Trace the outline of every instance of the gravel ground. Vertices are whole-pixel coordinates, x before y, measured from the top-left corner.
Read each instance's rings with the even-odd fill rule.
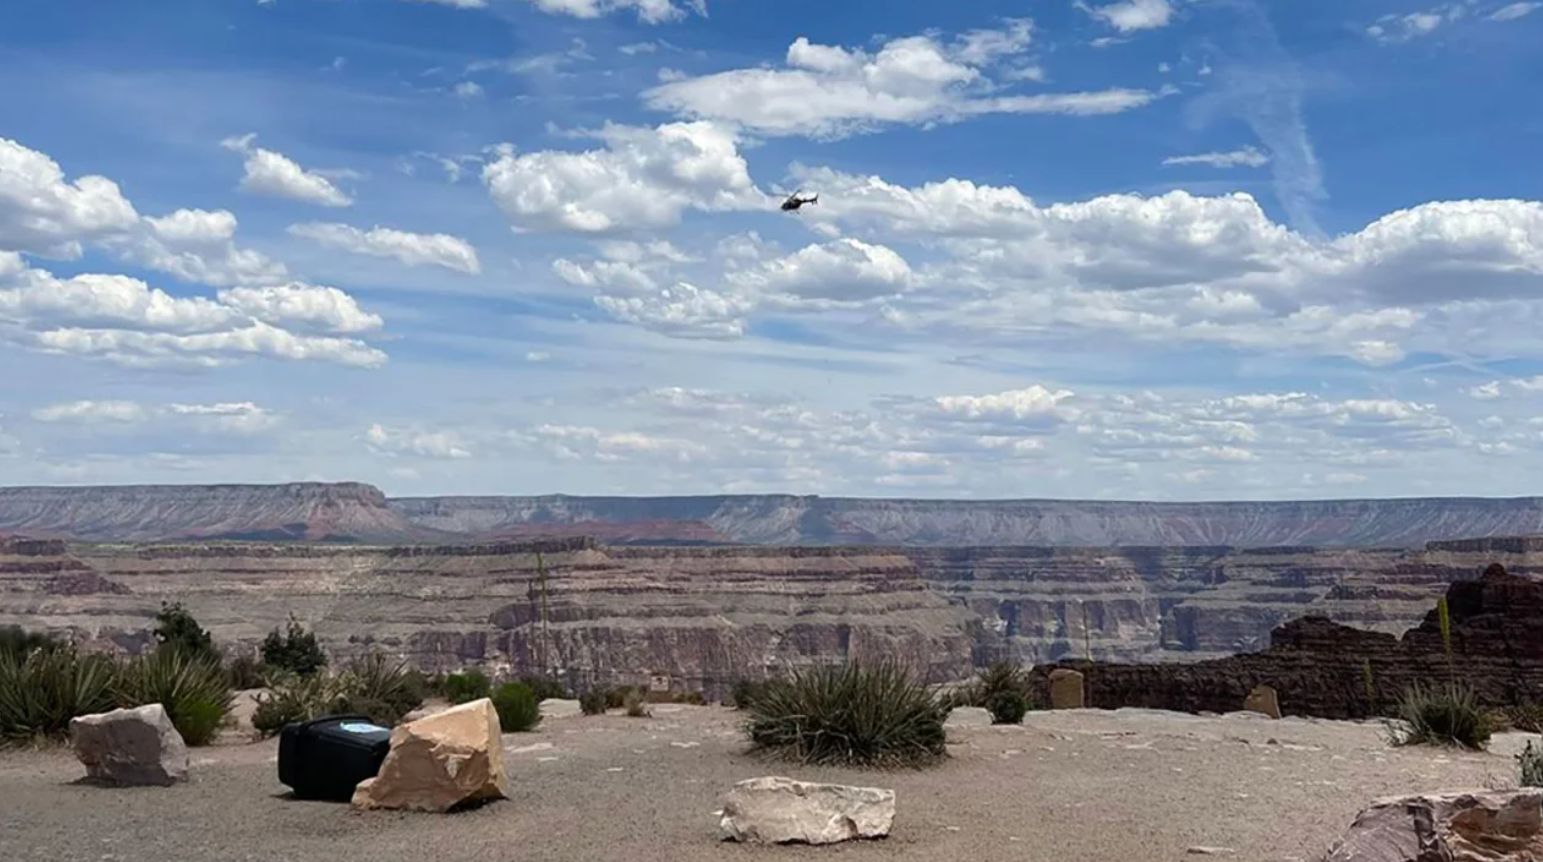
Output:
[[[1225,858],[1311,862],[1374,797],[1417,791],[1515,785],[1514,755],[1526,737],[1502,734],[1487,754],[1387,747],[1378,725],[1237,715],[1205,718],[1141,710],[1037,712],[1022,726],[957,730],[949,761],[928,771],[868,773],[767,763],[744,755],[735,712],[721,708],[663,705],[647,720],[619,716],[547,719],[536,733],[505,736],[513,798],[455,816],[354,811],[345,805],[294,801],[277,781],[274,741],[194,750],[192,781],[173,788],[106,789],[73,783],[84,772],[66,749],[0,753],[0,860],[156,862],[392,862],[396,860],[611,860],[615,862],[838,858],[846,860],[1121,862],[1197,859],[1190,847],[1228,848]],[[898,792],[896,824],[890,839],[820,848],[739,846],[718,841],[715,814],[721,795],[734,781],[764,774],[892,787]]]

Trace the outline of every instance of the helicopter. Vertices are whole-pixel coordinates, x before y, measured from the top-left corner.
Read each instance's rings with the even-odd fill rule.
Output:
[[[810,197],[801,197],[801,191],[796,191],[785,199],[780,208],[784,211],[798,211],[800,207],[806,204],[814,204],[818,203],[819,195],[817,193]]]

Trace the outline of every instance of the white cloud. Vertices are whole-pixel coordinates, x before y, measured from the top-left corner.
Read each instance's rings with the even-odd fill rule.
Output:
[[[103,401],[81,400],[50,405],[32,411],[31,417],[39,422],[92,424],[111,423],[136,423],[144,421],[151,413],[143,405],[131,401],[111,400]]]
[[[219,291],[218,298],[221,303],[256,320],[283,326],[298,326],[327,332],[353,334],[379,329],[384,323],[378,315],[363,311],[351,296],[337,288],[296,283],[276,286],[235,288]]]
[[[742,290],[774,302],[780,299],[846,302],[862,302],[893,295],[905,290],[913,281],[913,273],[905,259],[888,247],[848,238],[822,244],[810,245],[797,252],[765,263],[753,269],[730,273],[729,280]]]
[[[1098,7],[1091,7],[1079,4],[1084,10],[1124,33],[1167,26],[1173,16],[1173,9],[1167,0],[1125,0]]]
[[[638,18],[645,23],[656,24],[685,17],[687,7],[702,15],[706,14],[705,0],[689,0],[682,5],[677,5],[669,0],[527,0],[539,9],[552,14],[560,14],[585,19],[594,19],[613,12],[627,10],[635,12]]]
[[[304,169],[296,162],[278,152],[254,146],[255,134],[249,134],[228,138],[221,142],[224,147],[245,156],[244,175],[238,187],[246,192],[290,199],[327,207],[347,207],[353,203],[351,198],[320,173]]]
[[[1543,6],[1541,2],[1515,2],[1496,10],[1487,17],[1491,20],[1504,22],[1518,19],[1526,16]]]
[[[115,183],[103,177],[90,175],[68,181],[58,163],[42,153],[27,148],[12,140],[0,138],[0,250],[24,251],[48,257],[73,258],[82,254],[81,242],[129,230],[138,222],[138,215]]]
[[[267,430],[279,423],[279,417],[272,412],[252,402],[221,402],[212,404],[188,404],[176,403],[168,405],[165,409],[170,415],[188,418],[203,427],[231,433],[251,434]]]
[[[1403,42],[1429,35],[1438,30],[1443,24],[1460,19],[1467,14],[1467,6],[1461,3],[1450,3],[1428,9],[1405,14],[1394,14],[1384,15],[1366,29],[1367,34],[1376,40],[1385,44]]]
[[[747,299],[696,287],[688,283],[681,282],[645,296],[600,296],[595,298],[595,304],[617,319],[669,335],[690,338],[735,338],[744,334],[746,327],[745,315],[752,309],[752,303]]]
[[[393,258],[409,265],[433,265],[468,274],[479,274],[480,264],[475,250],[466,240],[447,234],[420,234],[376,226],[366,231],[344,224],[314,222],[292,225],[287,229],[290,234],[306,238],[327,246],[365,255]]]
[[[1469,388],[1467,391],[1470,396],[1479,400],[1493,400],[1501,398],[1500,381],[1496,380]]]
[[[260,284],[281,281],[287,276],[286,267],[257,251],[237,247],[233,241],[238,223],[231,212],[182,209],[163,217],[145,217],[139,228],[128,235],[103,242],[129,261],[173,275],[184,281],[219,286],[239,284]]]
[[[532,429],[528,436],[546,446],[559,457],[569,460],[593,460],[601,462],[615,462],[636,459],[670,459],[686,463],[707,454],[705,446],[688,440],[665,438],[634,431],[608,432],[593,427],[545,424]]]
[[[837,137],[892,124],[921,124],[956,121],[975,115],[1001,113],[1110,114],[1141,107],[1158,97],[1149,91],[1117,88],[1098,91],[1024,95],[1003,94],[987,74],[992,63],[1022,51],[1030,41],[1027,22],[1014,22],[1003,31],[972,31],[949,45],[930,35],[893,39],[875,53],[814,43],[801,36],[788,47],[785,68],[749,68],[667,81],[643,94],[649,106],[693,117],[723,121],[769,135],[803,135]]]
[[[487,8],[488,4],[488,0],[409,0],[409,2],[414,2],[448,6],[457,8],[468,9],[478,9]]]
[[[544,151],[520,155],[507,153],[485,166],[482,177],[495,201],[519,229],[566,231],[596,234],[661,228],[676,224],[687,209],[714,211],[764,205],[765,197],[755,190],[734,135],[719,126],[704,122],[665,124],[655,129],[610,125],[594,133],[606,147],[582,152]]]
[[[1250,145],[1235,150],[1222,152],[1209,152],[1200,154],[1179,156],[1165,158],[1161,164],[1167,166],[1197,164],[1218,168],[1245,167],[1262,167],[1270,162],[1269,155]]]
[[[472,457],[472,452],[455,432],[443,431],[423,431],[407,429],[390,429],[378,423],[370,426],[365,433],[365,441],[370,450],[380,454],[395,456],[406,455],[429,458],[446,459],[466,459]]]
[[[1053,423],[1075,419],[1078,410],[1060,403],[1074,397],[1074,393],[1068,390],[1050,390],[1038,383],[1025,388],[980,396],[961,395],[936,397],[935,402],[938,411],[946,416],[971,420],[986,420],[1002,422],[1042,422]]]
[[[458,97],[464,99],[474,99],[480,97],[484,94],[484,90],[480,85],[473,81],[463,81],[458,83],[452,88],[452,92]]]

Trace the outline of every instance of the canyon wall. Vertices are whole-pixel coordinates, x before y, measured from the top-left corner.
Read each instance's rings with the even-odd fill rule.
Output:
[[[1043,698],[1048,698],[1049,674],[1058,667],[1071,667],[1083,673],[1088,706],[1099,708],[1139,707],[1198,712],[1238,711],[1252,687],[1263,684],[1276,688],[1282,714],[1340,718],[1360,718],[1392,714],[1399,697],[1414,684],[1439,684],[1455,679],[1471,687],[1480,702],[1491,707],[1543,703],[1543,582],[1509,574],[1497,563],[1476,580],[1453,583],[1446,592],[1451,634],[1451,656],[1446,653],[1438,612],[1432,607],[1418,624],[1399,635],[1347,627],[1314,615],[1283,624],[1272,633],[1271,645],[1263,651],[1188,664],[1119,664],[1079,661],[1037,666],[1030,675]]]
[[[152,617],[162,601],[182,601],[230,649],[250,649],[291,613],[316,630],[329,652],[342,658],[379,648],[433,671],[482,664],[495,671],[558,671],[576,682],[635,683],[666,676],[674,688],[718,691],[738,677],[761,675],[805,663],[856,657],[901,657],[943,682],[999,658],[1032,664],[1087,657],[1110,662],[1191,662],[1268,647],[1271,630],[1289,620],[1314,615],[1393,636],[1416,624],[1451,583],[1474,579],[1486,565],[1499,561],[1519,575],[1543,575],[1543,540],[1503,539],[1435,543],[1420,551],[1182,548],[921,548],[617,547],[585,539],[394,546],[282,543],[87,544],[0,539],[0,623],[59,631],[90,645],[134,652],[147,646]]]
[[[389,499],[377,489],[360,483],[296,483],[284,485],[227,485],[0,488],[0,533],[90,541],[248,540],[389,543],[508,540],[585,536],[616,544],[965,547],[974,546],[1100,547],[1104,546],[1417,548],[1433,540],[1543,533],[1543,497],[1171,503],[1055,500],[997,500],[985,501],[835,498],[782,495],[662,497],[417,497]]]

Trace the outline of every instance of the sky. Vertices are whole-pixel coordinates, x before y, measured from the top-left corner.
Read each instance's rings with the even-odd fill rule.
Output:
[[[10,0],[0,12],[0,485],[365,480],[392,494],[612,494],[779,493],[898,497],[1200,500],[1535,494],[1543,490],[1543,51],[1543,1],[975,0],[965,3],[772,0]],[[794,191],[820,198],[792,213],[778,207]]]

